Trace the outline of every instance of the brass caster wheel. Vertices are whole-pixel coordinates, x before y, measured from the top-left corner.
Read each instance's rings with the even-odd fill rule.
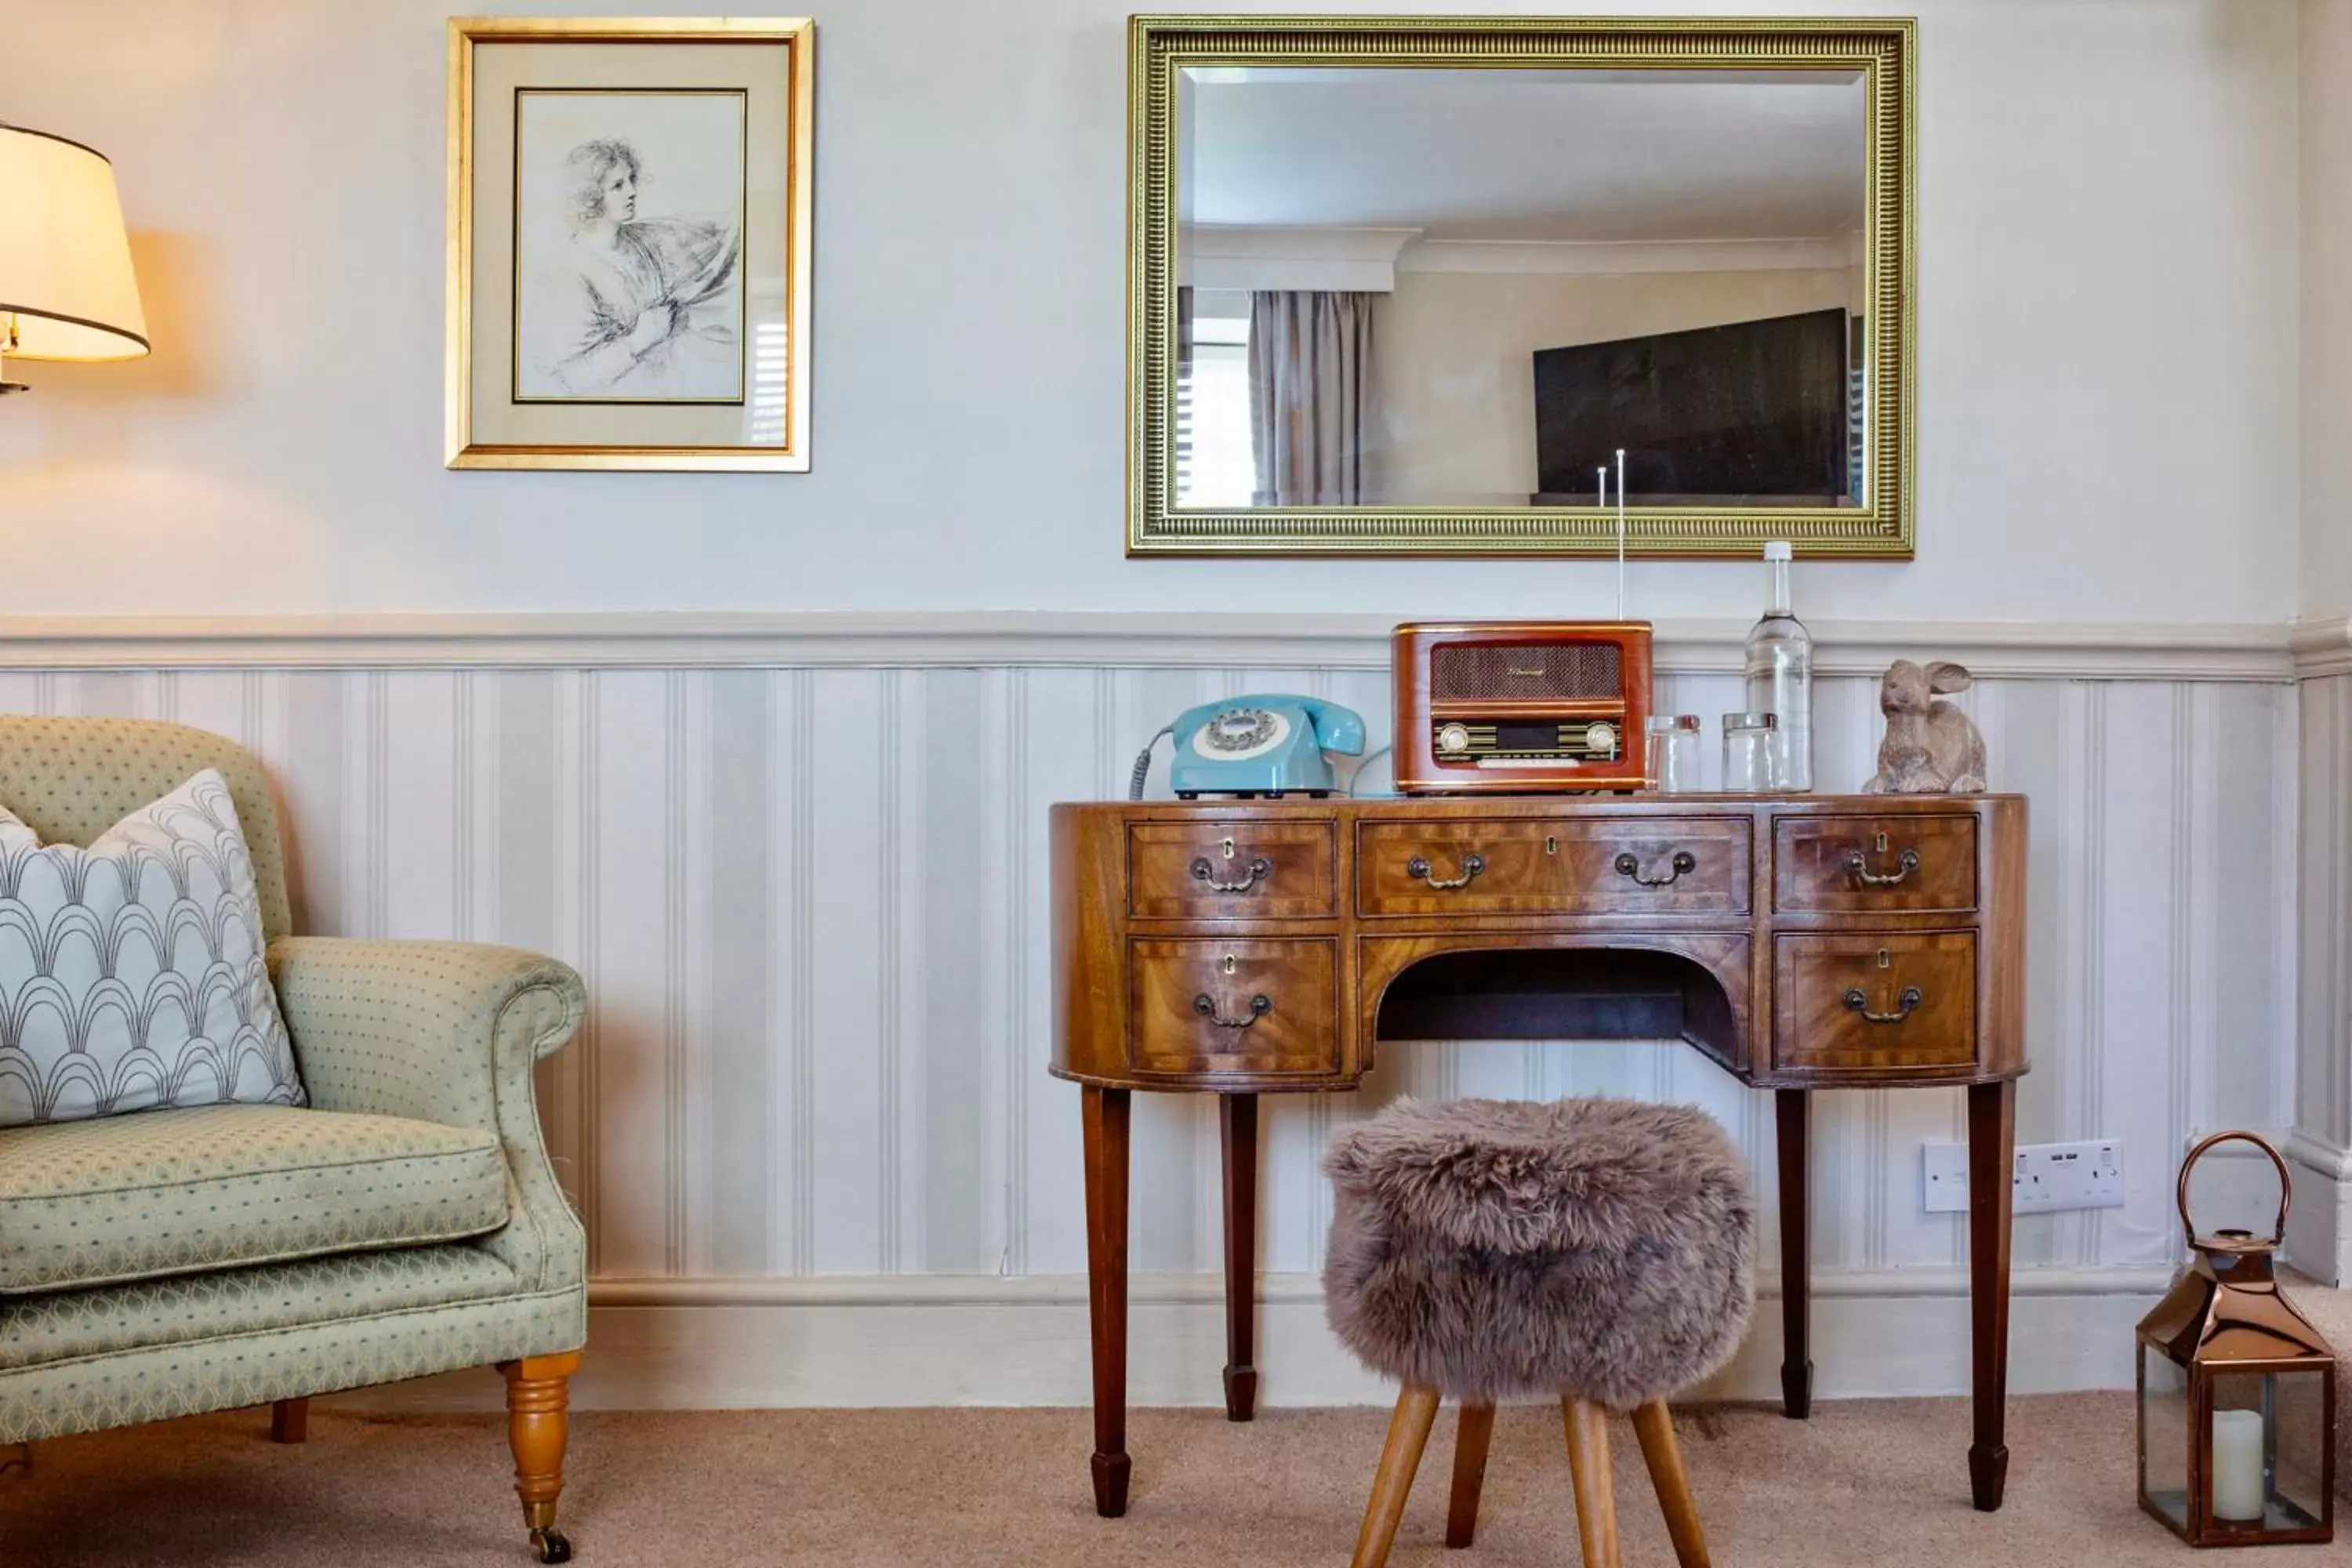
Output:
[[[572,1560],[572,1551],[567,1538],[559,1531],[552,1528],[541,1528],[531,1530],[531,1542],[540,1562],[546,1564],[564,1563]]]

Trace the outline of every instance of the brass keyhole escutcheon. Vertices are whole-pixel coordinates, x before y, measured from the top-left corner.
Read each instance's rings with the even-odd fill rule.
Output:
[[[1545,842],[1546,852],[1548,856],[1557,856],[1559,849],[1559,843],[1557,836],[1548,836]]]
[[[1221,847],[1223,858],[1229,860],[1234,858],[1236,854],[1236,845],[1234,837],[1228,837],[1222,839]]]
[[[1891,954],[1889,950],[1882,948],[1876,953],[1876,966],[1883,970],[1891,968]]]
[[[1875,833],[1874,839],[1874,848],[1876,853],[1885,853],[1889,847],[1888,836],[1885,831]]]
[[[1234,975],[1236,972],[1237,964],[1235,956],[1229,953],[1223,958],[1222,968],[1223,973],[1228,976]]]

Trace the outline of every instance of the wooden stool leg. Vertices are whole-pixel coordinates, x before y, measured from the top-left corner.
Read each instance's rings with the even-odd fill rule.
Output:
[[[310,1402],[307,1397],[277,1401],[272,1407],[270,1440],[279,1444],[301,1444],[307,1440],[307,1427]]]
[[[1495,1416],[1495,1405],[1490,1402],[1465,1404],[1461,1407],[1454,1454],[1452,1486],[1445,1545],[1459,1549],[1472,1546]]]
[[[1387,1435],[1352,1561],[1352,1568],[1381,1568],[1386,1561],[1442,1398],[1437,1389],[1408,1385],[1401,1392]]]
[[[568,1436],[569,1380],[581,1364],[581,1352],[577,1351],[500,1364],[499,1370],[507,1379],[510,1447],[516,1464],[516,1484],[534,1547],[542,1563],[569,1562],[572,1552],[567,1539],[554,1528],[556,1508],[562,1484],[562,1468]]]
[[[1662,1399],[1643,1405],[1633,1413],[1633,1420],[1680,1568],[1711,1568],[1711,1563],[1666,1405]]]
[[[32,1467],[32,1450],[29,1443],[21,1443],[11,1446],[0,1446],[0,1475],[5,1475],[12,1469],[20,1469],[28,1473]]]
[[[1586,1401],[1570,1399],[1561,1402],[1577,1513],[1583,1568],[1621,1568],[1607,1427],[1607,1413],[1602,1407]]]

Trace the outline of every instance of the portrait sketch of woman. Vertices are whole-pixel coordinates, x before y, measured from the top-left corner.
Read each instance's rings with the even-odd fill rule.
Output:
[[[745,192],[745,105],[740,91],[524,89],[516,97],[515,400],[519,402],[740,402],[744,388],[741,258]]]

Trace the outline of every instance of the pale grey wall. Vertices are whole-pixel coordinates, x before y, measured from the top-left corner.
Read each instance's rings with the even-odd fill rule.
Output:
[[[455,474],[441,469],[445,1],[4,0],[11,121],[88,140],[115,159],[163,350],[145,365],[26,370],[42,389],[1,418],[0,614],[912,607],[1124,608],[1245,604],[1436,616],[1600,612],[1614,581],[1603,567],[1463,563],[1128,563],[1120,553],[1125,0],[866,0],[820,12],[814,473],[806,478]],[[2295,608],[2296,7],[2288,0],[1654,0],[1618,11],[1919,12],[1920,561],[1808,571],[1808,610],[1843,617],[2282,620]],[[1753,574],[1727,564],[1637,567],[1635,605],[1656,617],[1750,615]],[[642,10],[626,0],[512,0],[517,13]],[[1432,0],[1422,10],[1558,10],[1552,0]]]

